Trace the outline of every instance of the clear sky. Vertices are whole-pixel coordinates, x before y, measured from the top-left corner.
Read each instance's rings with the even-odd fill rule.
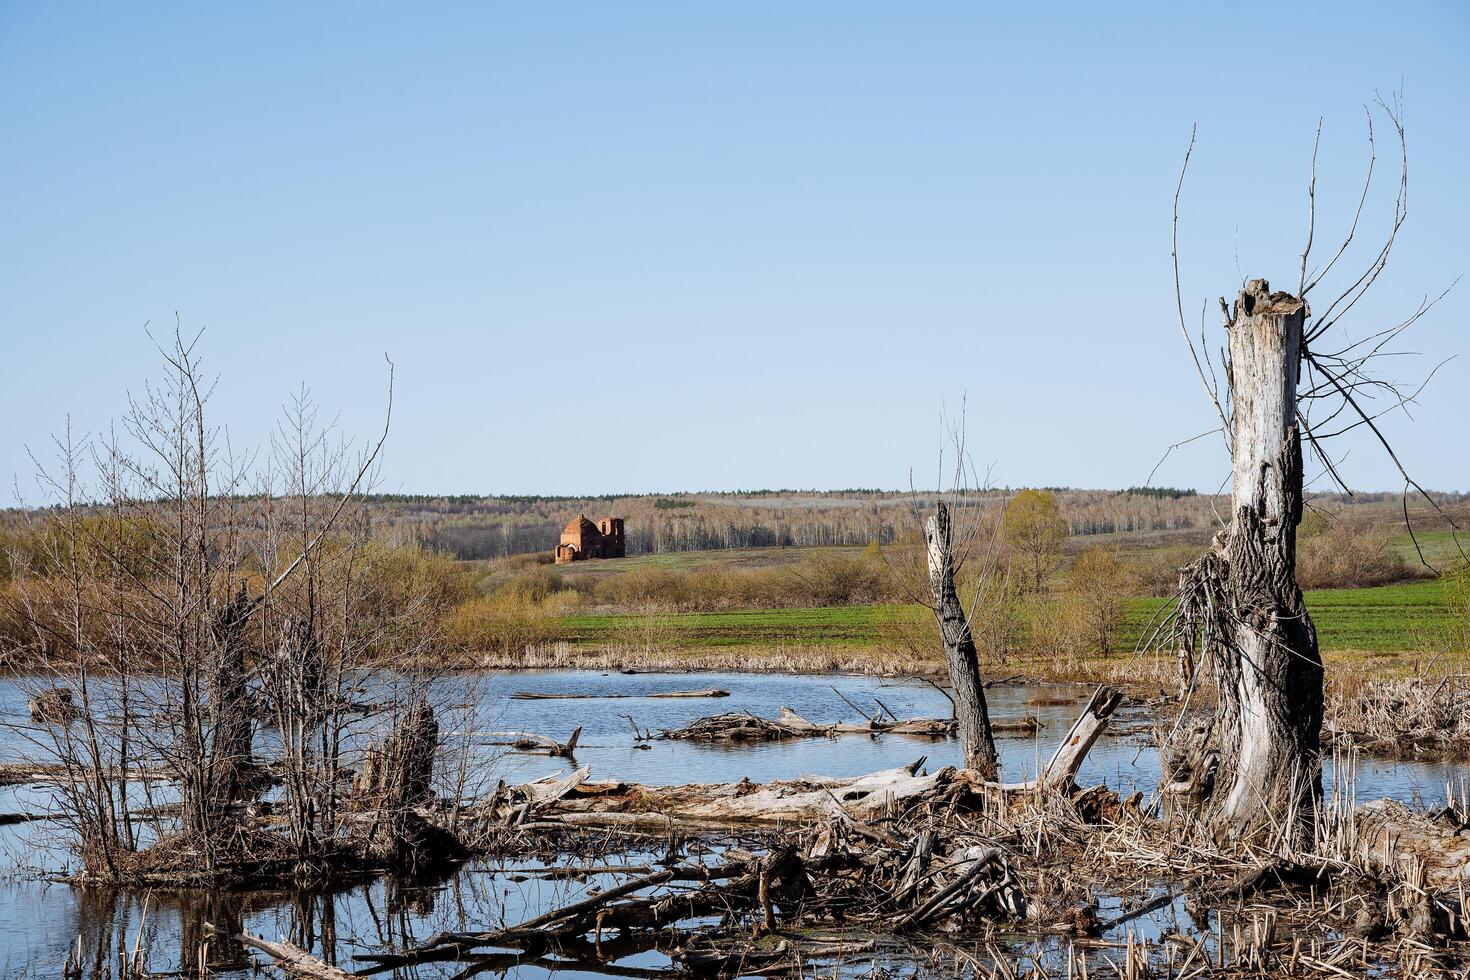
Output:
[[[971,450],[1001,484],[1117,487],[1143,482],[1167,445],[1206,429],[1211,417],[1176,327],[1169,250],[1171,197],[1192,124],[1200,134],[1181,209],[1185,305],[1194,324],[1204,300],[1211,345],[1223,341],[1213,297],[1234,294],[1243,274],[1293,288],[1306,224],[1305,188],[1316,120],[1325,117],[1319,166],[1319,255],[1346,231],[1366,161],[1362,104],[1404,88],[1411,164],[1409,220],[1380,287],[1343,328],[1357,339],[1470,270],[1470,6],[1462,2],[1117,4],[857,3],[69,4],[0,1],[0,382],[0,478],[34,494],[26,446],[42,449],[70,414],[79,430],[103,429],[157,364],[142,325],[208,327],[201,349],[220,382],[213,411],[237,444],[261,443],[281,402],[304,380],[349,431],[372,433],[382,410],[385,350],[398,365],[397,405],[382,489],[409,492],[587,493],[689,489],[895,487],[933,484],[942,406],[967,398]],[[1403,457],[1426,486],[1469,489],[1470,356],[1447,364],[1409,419],[1384,420]],[[1392,376],[1412,380],[1448,354],[1469,354],[1470,281],[1417,326]],[[1395,150],[1380,128],[1380,180],[1343,271],[1365,267],[1391,216]],[[1172,455],[1154,482],[1213,490],[1229,473],[1219,442],[1206,439]],[[1367,441],[1343,441],[1346,475],[1363,489],[1398,489],[1392,466]]]

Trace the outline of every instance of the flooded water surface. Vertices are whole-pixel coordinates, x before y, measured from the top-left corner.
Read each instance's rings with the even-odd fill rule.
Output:
[[[117,975],[117,962],[139,947],[156,973],[197,970],[205,923],[293,940],[352,970],[352,955],[408,944],[441,930],[485,929],[505,926],[627,878],[598,872],[578,881],[544,879],[536,862],[473,861],[441,880],[375,879],[328,892],[116,893],[45,880],[36,871],[65,872],[67,857],[55,822],[37,821],[0,825],[7,876],[0,880],[0,976],[60,977],[69,952],[82,957],[84,975]],[[656,740],[639,749],[633,730],[676,729],[704,716],[733,711],[771,718],[784,706],[815,723],[856,722],[881,710],[902,717],[947,717],[948,698],[926,682],[865,677],[756,674],[624,674],[581,671],[540,671],[457,676],[440,681],[439,697],[464,703],[482,694],[470,737],[485,773],[516,783],[570,770],[569,761],[507,750],[503,733],[532,732],[564,741],[577,726],[582,729],[574,763],[591,768],[592,778],[658,784],[784,779],[806,774],[851,776],[925,760],[929,771],[959,762],[956,742],[894,735],[836,737],[735,745]],[[992,717],[1000,722],[1034,715],[1043,726],[1034,735],[1002,734],[998,741],[1007,780],[1036,773],[1091,693],[1085,686],[998,686],[987,691]],[[1151,796],[1159,780],[1159,762],[1144,709],[1128,706],[1089,756],[1078,781]],[[1357,799],[1384,797],[1433,805],[1444,802],[1447,784],[1461,779],[1461,765],[1357,761]],[[566,963],[492,962],[484,974],[516,977],[645,976],[669,968],[663,953],[641,952],[619,958],[615,948],[604,951],[608,967],[592,971]],[[41,784],[0,788],[0,814],[37,813],[54,810],[51,790]],[[209,940],[206,966],[218,977],[250,976],[249,957],[226,938]],[[25,696],[9,684],[0,687],[0,714],[11,727],[25,725]],[[14,727],[0,742],[0,758],[38,757],[40,750]],[[459,974],[464,964],[427,964],[380,974],[392,977],[447,977]],[[718,699],[650,698],[653,693],[706,688],[727,690],[731,696]],[[519,691],[589,696],[569,699],[516,700]],[[617,855],[610,862],[650,863],[662,855]]]

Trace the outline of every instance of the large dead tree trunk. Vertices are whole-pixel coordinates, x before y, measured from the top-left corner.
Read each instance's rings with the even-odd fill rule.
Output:
[[[947,507],[941,500],[935,514],[927,519],[925,526],[929,573],[935,613],[942,637],[954,698],[955,715],[966,767],[979,773],[983,779],[994,780],[998,773],[998,757],[989,718],[973,636],[955,587],[951,518]]]
[[[1296,535],[1302,512],[1302,452],[1297,416],[1297,389],[1307,308],[1304,300],[1283,292],[1271,293],[1265,280],[1251,280],[1240,293],[1228,323],[1233,420],[1233,525],[1215,548],[1213,575],[1218,577],[1219,600],[1212,653],[1219,687],[1218,724],[1220,763],[1212,803],[1219,822],[1241,833],[1285,824],[1289,818],[1311,820],[1321,793],[1319,743],[1323,712],[1323,671],[1316,636],[1295,577]]]
[[[245,635],[253,606],[241,586],[235,597],[223,602],[212,611],[211,622],[214,646],[208,651],[205,677],[208,688],[208,710],[212,739],[210,756],[212,797],[216,806],[226,808],[250,796],[254,726],[247,680]]]

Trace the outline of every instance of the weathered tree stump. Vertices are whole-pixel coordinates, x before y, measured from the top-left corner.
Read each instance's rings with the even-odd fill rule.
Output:
[[[399,807],[416,805],[430,799],[434,760],[438,744],[439,727],[428,701],[418,700],[410,707],[392,733],[382,741],[366,750],[360,772],[353,778],[354,793],[378,803]]]
[[[1266,280],[1251,280],[1227,313],[1233,468],[1233,521],[1228,530],[1218,533],[1210,550],[1182,572],[1176,638],[1183,654],[1211,658],[1218,692],[1213,730],[1219,757],[1208,806],[1215,824],[1242,837],[1292,825],[1309,830],[1321,796],[1320,738],[1324,707],[1323,670],[1315,632],[1295,576],[1296,536],[1303,505],[1302,453],[1296,389],[1304,347],[1305,301],[1284,292],[1272,293]],[[1185,789],[1204,789],[1208,746],[1194,750],[1196,774],[1174,773]]]
[[[941,633],[952,687],[956,722],[966,767],[974,770],[984,779],[995,779],[999,770],[998,756],[990,723],[973,635],[956,592],[952,551],[952,526],[948,506],[940,500],[935,513],[926,520],[925,529],[929,573],[935,613]]]
[[[68,688],[51,687],[39,693],[28,701],[28,709],[32,721],[42,724],[67,725],[79,718],[81,712],[74,700],[74,692]]]

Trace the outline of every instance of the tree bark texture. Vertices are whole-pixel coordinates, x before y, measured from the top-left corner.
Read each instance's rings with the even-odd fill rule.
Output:
[[[1223,540],[1216,543],[1216,569],[1224,574],[1214,661],[1219,692],[1217,719],[1221,761],[1212,801],[1218,821],[1242,833],[1285,824],[1288,818],[1310,821],[1320,798],[1320,733],[1323,715],[1323,670],[1315,632],[1295,577],[1296,533],[1302,514],[1302,451],[1297,415],[1297,389],[1307,308],[1304,301],[1285,292],[1271,293],[1265,280],[1251,280],[1240,293],[1227,326],[1230,352],[1229,377],[1233,406],[1233,523]]]
[[[249,771],[251,767],[254,727],[247,680],[245,635],[252,606],[241,586],[239,593],[213,608],[210,621],[212,645],[207,653],[206,674],[211,742],[209,758],[211,795],[216,805],[226,807],[249,797]]]
[[[998,773],[998,758],[991,727],[972,633],[956,590],[952,545],[952,523],[948,506],[940,501],[935,514],[927,519],[925,527],[929,574],[935,613],[941,634],[954,698],[955,715],[966,767],[979,773],[983,779],[994,780]]]

